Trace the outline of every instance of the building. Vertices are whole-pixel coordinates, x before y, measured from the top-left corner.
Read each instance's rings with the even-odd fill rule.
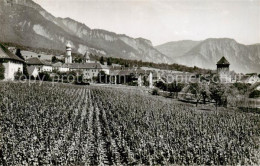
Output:
[[[65,63],[70,64],[72,63],[72,54],[71,56],[72,49],[70,44],[69,42],[66,46],[66,50]]]
[[[0,45],[0,63],[2,63],[5,69],[4,76],[6,81],[7,80],[14,80],[15,75],[18,71],[23,72],[23,66],[24,60],[20,58],[7,49],[6,47],[1,44]]]
[[[245,75],[241,77],[241,78],[237,81],[240,82],[248,84],[254,84],[260,81],[260,80],[257,74],[253,74],[251,75]]]
[[[29,76],[33,76],[35,78],[39,75],[39,71],[38,71],[37,67],[33,66],[27,66],[27,71]]]
[[[27,65],[29,66],[33,66],[37,68],[39,72],[52,72],[53,68],[52,69],[52,64],[45,61],[40,60],[40,59],[36,57],[34,58],[30,58],[26,60]]]
[[[104,71],[106,75],[110,75],[110,67],[106,64],[103,65],[101,64],[102,71]]]
[[[68,72],[69,71],[69,67],[67,65],[60,62],[56,62],[58,63],[52,64],[53,70],[55,70],[61,72]]]
[[[224,56],[217,62],[216,66],[217,64],[217,73],[221,82],[227,82],[225,83],[231,82],[231,78],[229,68],[230,64],[226,59]]]
[[[53,56],[55,55],[49,55],[45,53],[38,53],[30,51],[22,50],[21,49],[21,53],[25,60],[31,58],[39,58],[41,60],[47,61],[51,61]]]
[[[79,73],[79,74],[83,74],[83,78],[86,79],[94,80],[93,79],[93,77],[97,77],[100,71],[102,71],[102,67],[101,67],[100,63],[73,63],[69,64],[66,64],[70,71],[75,71]]]

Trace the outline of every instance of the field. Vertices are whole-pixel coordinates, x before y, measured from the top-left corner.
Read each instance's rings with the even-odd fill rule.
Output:
[[[195,107],[179,103],[175,103],[165,99],[145,94],[133,89],[98,87],[86,87],[67,85],[53,85],[46,83],[40,86],[36,84],[31,85],[14,83],[0,83],[0,115],[1,133],[0,142],[1,146],[0,153],[0,165],[128,165],[156,165],[175,164],[179,165],[204,164],[215,165],[238,164],[260,164],[260,115],[224,109],[207,111],[197,111]]]

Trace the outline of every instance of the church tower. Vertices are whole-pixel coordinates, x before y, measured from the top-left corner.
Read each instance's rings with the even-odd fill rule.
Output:
[[[221,82],[231,82],[231,78],[229,68],[230,64],[226,59],[224,56],[217,62],[217,73],[219,76]]]
[[[84,63],[90,63],[90,59],[89,54],[87,51],[84,56]]]
[[[68,42],[66,46],[66,52],[65,63],[72,63],[72,58],[71,53],[72,49],[70,43]]]

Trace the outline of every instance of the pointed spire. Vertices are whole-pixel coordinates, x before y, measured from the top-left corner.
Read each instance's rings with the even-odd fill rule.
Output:
[[[224,56],[216,63],[219,64],[230,64],[226,59]]]

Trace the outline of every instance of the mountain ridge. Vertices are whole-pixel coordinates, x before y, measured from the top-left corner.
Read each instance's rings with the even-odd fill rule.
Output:
[[[201,42],[197,45],[192,48],[186,53],[179,57],[175,58],[176,62],[184,65],[202,67],[210,69],[216,69],[216,63],[223,55],[230,63],[230,69],[235,71],[244,73],[249,72],[255,72],[260,71],[260,46],[249,46],[241,44],[237,42],[233,39],[227,38],[210,38]]]
[[[86,25],[70,18],[65,18],[55,17],[42,8],[41,6],[31,0],[1,0],[0,12],[4,17],[0,23],[1,23],[0,27],[5,36],[0,36],[0,40],[7,42],[18,42],[18,44],[24,44],[28,46],[32,46],[55,49],[64,50],[64,46],[67,42],[71,43],[74,52],[84,54],[86,51],[100,56],[111,56],[121,58],[139,60],[151,62],[166,63],[171,61],[169,57],[163,54],[154,48],[149,40],[141,38],[133,38],[123,34],[118,34],[100,29],[91,29]]]

